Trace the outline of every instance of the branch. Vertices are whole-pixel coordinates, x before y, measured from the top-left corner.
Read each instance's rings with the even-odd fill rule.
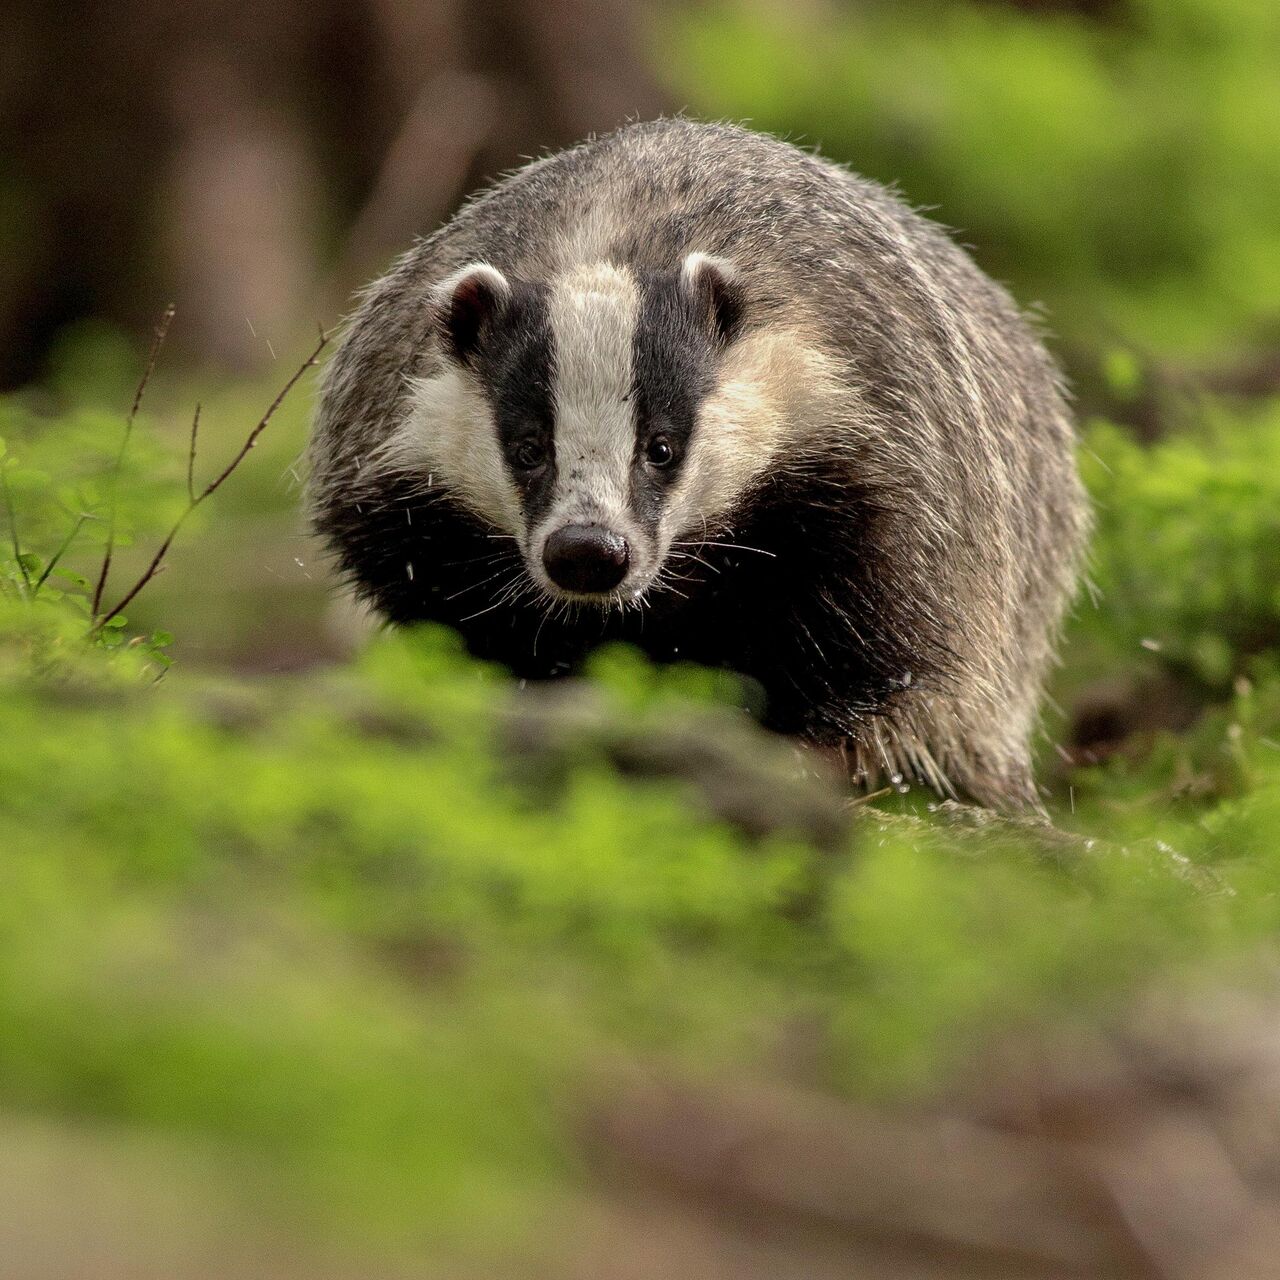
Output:
[[[45,567],[34,585],[32,595],[36,595],[69,548],[85,522],[91,517],[86,513],[81,513],[59,547]]]
[[[187,490],[189,502],[193,504],[197,501],[194,489],[194,472],[201,405],[197,404],[194,412],[190,435],[187,471]]]
[[[213,494],[237,468],[254,446],[288,394],[307,371],[318,363],[318,358],[328,344],[329,336],[321,331],[318,343],[309,356],[288,380],[249,435],[237,454],[216,478],[208,484],[195,500],[193,505],[197,505]]]
[[[110,570],[114,547],[119,477],[136,417],[175,312],[175,307],[171,303],[165,310],[156,327],[146,366],[137,386],[131,408],[126,421],[124,433],[111,476],[108,534],[102,562],[92,601],[92,614],[97,616]]]
[[[213,495],[239,466],[255,445],[288,394],[309,369],[315,366],[330,337],[321,330],[319,343],[288,380],[251,431],[240,449],[223,470],[199,492],[195,494],[192,480],[199,415],[198,408],[193,423],[188,463],[188,504],[168,531],[147,567],[123,598],[107,612],[95,618],[90,634],[98,632],[113,618],[122,612],[163,568],[163,561],[179,531],[196,508]]]
[[[26,593],[30,593],[32,584],[26,567],[23,562],[17,526],[16,515],[13,507],[6,470],[2,460],[0,460],[0,495],[3,499],[15,560],[26,588]]]

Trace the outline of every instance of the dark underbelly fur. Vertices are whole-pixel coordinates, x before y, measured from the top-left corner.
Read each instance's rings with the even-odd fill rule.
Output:
[[[936,619],[913,613],[909,598],[871,553],[877,511],[865,503],[861,519],[851,519],[847,487],[836,502],[825,502],[818,480],[805,492],[759,492],[723,539],[754,550],[723,547],[714,540],[688,549],[699,559],[675,559],[667,590],[651,590],[643,609],[550,611],[513,585],[525,579],[519,549],[442,495],[415,495],[410,488],[383,490],[377,502],[329,507],[319,529],[338,547],[341,567],[363,594],[393,623],[439,622],[457,629],[474,656],[503,664],[519,677],[541,680],[574,673],[592,649],[612,640],[632,643],[658,662],[687,661],[733,670],[756,681],[764,693],[764,722],[772,728],[830,744],[855,732],[867,718],[888,711],[897,691],[945,679],[945,637],[934,634]]]

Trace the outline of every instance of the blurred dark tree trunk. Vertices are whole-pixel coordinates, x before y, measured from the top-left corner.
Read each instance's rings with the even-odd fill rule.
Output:
[[[646,7],[623,0],[490,0],[422,5],[409,0],[376,0],[393,63],[412,50],[417,59],[396,78],[403,98],[397,105],[400,126],[346,247],[339,273],[343,287],[362,278],[410,239],[434,226],[471,190],[538,151],[570,144],[590,132],[613,128],[628,117],[656,115],[666,104],[637,44],[636,24]]]
[[[331,319],[347,289],[445,216],[468,190],[533,153],[662,109],[663,99],[641,56],[634,27],[645,8],[622,0],[282,0],[213,0],[176,4],[153,0],[69,0],[57,6],[0,0],[5,35],[0,60],[0,245],[0,386],[37,376],[53,339],[65,325],[91,315],[141,331],[169,299],[178,302],[182,322],[175,332],[196,356],[241,369],[269,359],[270,347],[318,318]]]

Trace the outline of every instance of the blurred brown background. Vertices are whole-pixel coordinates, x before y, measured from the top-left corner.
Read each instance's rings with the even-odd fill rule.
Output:
[[[154,0],[78,0],[44,6],[5,0],[0,65],[0,243],[21,248],[0,263],[0,387],[39,377],[50,342],[63,327],[90,316],[142,331],[169,299],[182,313],[181,339],[198,355],[241,370],[267,359],[266,344],[310,313],[329,321],[349,291],[418,233],[427,232],[474,187],[531,154],[669,106],[637,48],[643,6],[622,0],[357,0],[278,0],[268,5],[235,0],[172,4]]]

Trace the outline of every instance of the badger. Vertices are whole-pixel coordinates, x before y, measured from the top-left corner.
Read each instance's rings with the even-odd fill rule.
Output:
[[[948,235],[880,185],[788,143],[738,127],[678,118],[635,124],[526,165],[474,198],[367,290],[326,373],[310,449],[312,521],[355,591],[393,624],[433,621],[457,628],[471,651],[531,680],[572,672],[603,641],[629,641],[660,662],[683,660],[729,668],[755,683],[765,724],[839,754],[860,786],[921,784],[998,809],[1037,809],[1030,748],[1044,679],[1076,577],[1088,520],[1074,460],[1074,432],[1061,377],[1034,326]]]

